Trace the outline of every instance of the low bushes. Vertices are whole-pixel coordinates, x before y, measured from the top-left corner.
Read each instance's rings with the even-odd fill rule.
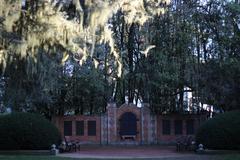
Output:
[[[198,144],[202,143],[206,148],[213,149],[240,149],[240,111],[233,111],[231,112],[227,112],[223,114],[217,116],[212,119],[209,120],[202,125],[199,129],[196,135],[196,139],[197,143]]]
[[[0,150],[32,150],[49,149],[52,144],[57,144],[60,142],[61,138],[60,134],[57,128],[50,122],[41,116],[35,114],[25,113],[14,113],[8,115],[0,116]]]

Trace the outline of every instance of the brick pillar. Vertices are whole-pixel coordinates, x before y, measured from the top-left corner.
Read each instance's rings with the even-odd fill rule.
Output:
[[[108,144],[112,144],[116,143],[117,139],[117,110],[116,103],[108,103],[107,110],[107,126],[108,124],[107,128],[108,132],[107,131],[108,136],[107,134],[108,139],[107,140]]]
[[[101,144],[103,144],[103,145],[107,144],[108,138],[108,118],[107,114],[103,114],[105,115],[101,115]]]
[[[141,143],[144,144],[150,144],[151,131],[149,130],[151,130],[151,126],[150,122],[151,120],[150,113],[149,104],[147,103],[143,103],[141,109]]]
[[[149,138],[149,142],[152,144],[157,144],[158,143],[157,140],[157,116],[156,115],[152,115],[151,113],[150,118],[150,125],[149,132],[150,130]]]

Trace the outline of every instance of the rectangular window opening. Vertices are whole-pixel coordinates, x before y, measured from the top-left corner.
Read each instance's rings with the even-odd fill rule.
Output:
[[[162,120],[162,131],[163,135],[170,135],[171,133],[171,124],[170,120]]]
[[[64,136],[72,136],[72,121],[64,121]]]
[[[88,121],[88,136],[96,136],[96,121]]]
[[[182,135],[183,131],[182,133],[183,125],[182,120],[176,120],[174,121],[175,135]]]
[[[187,134],[187,135],[191,135],[195,134],[194,121],[193,119],[190,119],[186,121],[186,126],[187,132],[186,130]]]

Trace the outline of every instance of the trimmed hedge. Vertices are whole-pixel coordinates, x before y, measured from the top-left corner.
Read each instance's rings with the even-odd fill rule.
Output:
[[[61,137],[59,132],[57,128],[50,122],[41,116],[35,114],[25,113],[14,113],[12,114],[0,116],[0,150],[39,150],[50,149],[51,144],[59,144]]]
[[[229,150],[236,149],[240,149],[240,111],[230,111],[232,112],[227,112],[223,114],[217,116],[207,121],[202,125],[200,127],[197,132],[196,136],[196,140],[197,144],[203,143],[201,144],[203,144],[205,148],[212,149],[227,149],[225,150],[231,149]]]

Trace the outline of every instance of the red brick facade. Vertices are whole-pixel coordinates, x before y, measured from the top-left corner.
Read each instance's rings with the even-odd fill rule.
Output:
[[[58,129],[59,129],[62,136],[63,138],[64,136],[64,121],[71,121],[72,123],[72,135],[66,137],[70,140],[77,140],[83,143],[91,143],[95,144],[96,143],[100,143],[101,137],[101,126],[100,117],[98,116],[86,116],[81,115],[77,116],[73,116],[55,117],[53,120]],[[88,136],[88,121],[96,121],[96,135],[94,136]],[[84,134],[82,135],[81,136],[76,134],[76,121],[83,121],[84,123]]]
[[[206,115],[193,115],[189,114],[183,115],[175,114],[172,114],[168,115],[157,115],[157,139],[158,143],[170,143],[175,141],[179,136],[190,135],[194,135],[194,134],[202,122],[203,122],[207,119]],[[162,125],[163,120],[169,120],[170,122],[170,134],[163,134],[163,123]],[[182,123],[182,134],[177,134],[175,133],[175,129],[176,129],[174,125],[175,121],[181,121]],[[193,122],[193,133],[189,134],[188,132],[187,134],[187,121],[189,120]]]
[[[107,105],[107,114],[100,116],[85,116],[81,115],[77,116],[73,116],[55,117],[53,121],[64,137],[64,126],[66,121],[71,122],[70,130],[71,135],[66,136],[72,140],[77,140],[82,143],[89,144],[126,144],[130,143],[139,144],[148,144],[167,143],[171,143],[175,141],[177,137],[185,135],[192,135],[197,129],[202,122],[206,120],[206,115],[181,115],[177,114],[163,115],[152,115],[149,109],[148,104],[145,104],[140,108],[132,104],[125,104],[119,107],[117,107],[115,103],[112,103]],[[136,117],[136,135],[131,139],[125,139],[125,136],[120,135],[120,123],[121,117],[126,113],[130,113]],[[82,130],[81,135],[77,135],[76,127],[76,123],[81,121],[83,126],[82,127],[83,131]],[[89,135],[90,129],[93,128],[94,135]],[[89,121],[94,122],[94,125],[91,127],[87,126],[90,125]]]

